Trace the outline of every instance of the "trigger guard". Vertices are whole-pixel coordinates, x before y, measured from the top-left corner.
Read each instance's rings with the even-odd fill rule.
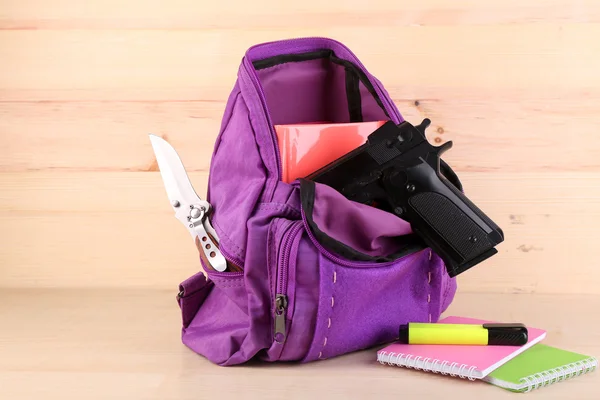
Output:
[[[463,187],[461,182],[457,175],[452,169],[444,160],[440,158],[440,173],[451,183],[459,190],[462,192],[463,191]]]

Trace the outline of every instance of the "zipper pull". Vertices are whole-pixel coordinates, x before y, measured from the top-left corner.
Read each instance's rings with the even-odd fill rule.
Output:
[[[286,335],[285,318],[285,312],[288,305],[288,301],[286,296],[281,294],[277,294],[275,302],[275,333],[274,338],[277,343],[283,343],[285,339]]]

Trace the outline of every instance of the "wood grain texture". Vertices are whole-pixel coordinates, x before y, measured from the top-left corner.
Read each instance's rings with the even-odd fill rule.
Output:
[[[155,1],[6,0],[0,3],[0,216],[1,225],[0,286],[17,287],[141,287],[169,289],[198,269],[197,254],[184,229],[171,216],[147,135],[151,132],[165,137],[178,149],[200,192],[205,190],[206,174],[225,103],[245,50],[253,44],[282,38],[317,35],[333,37],[347,44],[384,84],[405,117],[412,122],[432,118],[429,139],[436,144],[452,140],[455,146],[444,157],[461,175],[471,198],[500,223],[508,236],[498,255],[461,278],[461,290],[483,292],[598,293],[600,274],[594,266],[595,233],[600,221],[600,140],[596,132],[600,122],[600,4],[594,1],[553,0],[457,1],[450,3],[441,0],[360,2],[307,0],[297,4],[264,0],[205,5],[191,0]]]
[[[140,286],[175,290],[180,282],[200,269],[197,251],[185,228],[173,216],[159,173],[123,172],[54,172],[0,173],[0,183],[4,189],[0,195],[0,220],[4,229],[3,245],[0,249],[0,283],[13,287],[81,287],[129,287]],[[589,261],[593,238],[589,236],[596,230],[600,214],[600,173],[531,173],[467,172],[461,175],[468,196],[505,229],[506,241],[498,247],[499,253],[480,266],[462,275],[458,281],[462,292],[548,293],[597,293],[600,279],[596,263]],[[207,173],[190,173],[190,179],[202,197],[206,191]]]
[[[324,395],[331,399],[398,399],[400,392],[404,398],[445,398],[449,392],[460,393],[462,399],[504,399],[515,395],[487,384],[381,365],[375,361],[377,347],[335,358],[306,364],[269,364],[257,363],[235,367],[219,367],[194,353],[180,342],[180,315],[172,292],[145,290],[5,290],[0,291],[0,355],[0,396],[7,399],[134,399],[181,400],[217,397],[221,399],[321,399]],[[586,354],[600,354],[598,319],[588,319],[600,306],[600,297],[596,295],[524,295],[462,294],[444,315],[463,315],[505,321],[518,321],[548,330],[545,343]],[[527,398],[596,400],[600,373],[593,373],[528,393]]]
[[[86,91],[98,91],[97,96],[120,99],[119,91],[127,91],[129,97],[160,89],[163,98],[171,99],[174,93],[195,93],[196,98],[223,100],[223,96],[231,87],[241,58],[248,47],[259,42],[290,37],[319,35],[333,37],[346,43],[387,87],[412,95],[416,92],[425,96],[450,90],[454,92],[468,91],[502,96],[502,92],[521,91],[535,96],[585,92],[597,95],[600,84],[594,75],[600,64],[598,57],[600,25],[592,23],[566,23],[562,24],[461,25],[413,26],[408,25],[368,27],[369,39],[362,29],[333,25],[322,29],[236,30],[94,30],[48,30],[43,32],[27,30],[0,30],[0,55],[3,61],[0,85],[11,92],[4,95],[9,99],[72,100],[91,95]],[[386,40],[369,40],[380,36]]]
[[[576,2],[568,0],[514,0],[481,2],[477,0],[457,0],[450,3],[444,0],[423,0],[418,2],[377,0],[369,3],[355,1],[335,0],[324,2],[317,0],[308,0],[291,5],[269,0],[257,0],[251,3],[241,2],[227,2],[221,6],[213,5],[201,7],[193,0],[172,0],[167,5],[159,0],[145,1],[141,8],[139,0],[127,1],[110,0],[83,3],[75,0],[62,0],[58,2],[50,2],[43,0],[22,0],[18,1],[4,1],[0,6],[0,26],[6,29],[97,29],[115,27],[122,29],[249,29],[314,27],[321,29],[332,26],[348,26],[369,27],[387,25],[469,25],[531,23],[600,22],[600,11],[595,0],[580,0]]]
[[[460,173],[469,197],[501,225],[507,235],[498,255],[459,278],[459,293],[447,314],[520,322],[548,329],[547,343],[597,356],[600,352],[596,311],[600,306],[600,270],[596,265],[596,233],[600,224],[600,74],[600,3],[592,0],[494,0],[350,1],[346,0],[286,2],[270,0],[216,2],[142,0],[0,0],[0,327],[0,399],[184,399],[205,397],[273,399],[338,398],[441,398],[458,391],[463,399],[504,398],[512,395],[490,385],[377,365],[372,349],[309,365],[249,365],[227,370],[213,365],[180,344],[180,314],[174,298],[178,283],[199,270],[198,252],[186,231],[171,213],[147,134],[163,135],[179,152],[200,195],[205,194],[211,153],[226,102],[245,50],[256,43],[300,36],[329,36],[346,43],[383,83],[405,118],[414,123],[428,116],[433,122],[428,134],[432,143],[455,142],[444,158]],[[600,374],[594,374],[531,393],[527,397],[596,399]]]
[[[8,102],[0,103],[0,131],[7,140],[0,150],[0,171],[56,170],[119,171],[147,171],[154,163],[154,155],[148,139],[149,133],[165,136],[185,161],[188,171],[208,171],[213,145],[219,130],[225,101],[191,101],[133,101]],[[530,97],[517,102],[512,97],[490,98],[477,94],[460,96],[446,91],[448,98],[420,99],[415,107],[415,101],[405,99],[395,101],[405,118],[415,124],[427,117],[434,122],[427,132],[429,141],[437,145],[452,140],[455,146],[443,156],[457,172],[472,171],[526,172],[565,171],[600,171],[600,142],[597,138],[597,128],[600,124],[600,114],[596,112],[600,103],[584,97],[534,99]]]

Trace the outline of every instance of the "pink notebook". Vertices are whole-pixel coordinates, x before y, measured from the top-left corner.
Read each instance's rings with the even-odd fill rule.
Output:
[[[280,151],[282,166],[282,178],[284,182],[290,183],[296,179],[307,176],[365,143],[369,135],[387,121],[381,121],[373,121],[350,123],[310,123],[286,125],[275,125]]]
[[[528,343],[522,346],[440,345],[412,345],[396,343],[388,346],[377,352],[377,359],[380,363],[416,369],[474,380],[483,378],[500,366],[545,338],[546,330],[528,327]],[[439,323],[481,324],[494,322],[469,318],[450,316],[439,321]]]

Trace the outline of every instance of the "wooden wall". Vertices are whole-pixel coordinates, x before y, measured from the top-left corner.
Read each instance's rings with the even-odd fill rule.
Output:
[[[444,157],[460,174],[469,196],[503,227],[506,237],[499,254],[459,278],[460,289],[466,292],[557,293],[600,293],[597,243],[600,215],[600,3],[594,1],[476,0],[369,1],[339,0],[201,2],[194,0],[119,0],[87,1],[1,0],[0,15],[0,287],[143,287],[175,290],[177,283],[199,269],[196,250],[185,229],[172,216],[147,134],[164,134],[180,153],[199,193],[205,193],[210,155],[225,103],[244,52],[252,44],[291,37],[328,36],[346,43],[384,84],[406,118],[416,123],[426,116],[434,121],[428,139],[439,142],[454,140],[454,147]]]

